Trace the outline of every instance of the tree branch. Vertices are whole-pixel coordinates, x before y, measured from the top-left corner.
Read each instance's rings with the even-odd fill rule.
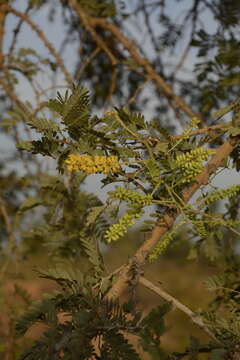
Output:
[[[14,103],[22,110],[23,110],[25,116],[25,120],[28,120],[29,117],[30,119],[32,115],[31,114],[28,110],[24,103],[20,100],[12,88],[8,86],[2,78],[0,78],[0,85],[4,90],[11,100]]]
[[[215,131],[221,130],[230,126],[231,122],[222,122],[220,123],[215,125],[203,127],[204,128],[197,129],[190,132],[185,135],[177,135],[171,136],[171,138],[173,141],[183,139],[187,134],[187,137],[195,136],[200,135],[209,135],[213,132],[215,136]],[[164,139],[152,137],[148,137],[143,140],[145,141],[147,140],[154,143],[161,143],[165,140]]]
[[[95,49],[86,60],[87,61],[84,61],[82,65],[81,65],[79,69],[76,73],[76,75],[75,75],[77,80],[80,81],[81,74],[83,73],[83,72],[90,64],[99,53],[100,53],[101,49],[98,47],[95,48]]]
[[[13,230],[13,226],[9,215],[7,211],[6,206],[2,198],[0,198],[0,215],[2,215],[3,220],[5,224],[6,231],[8,238],[8,246],[7,248],[10,252],[13,255],[17,248],[17,245],[15,236]],[[1,281],[4,276],[6,271],[11,261],[10,256],[8,256],[5,260],[0,271],[0,279]]]
[[[0,67],[2,66],[4,62],[3,47],[3,42],[5,30],[4,31],[5,24],[6,12],[3,5],[1,5],[0,8]]]
[[[199,315],[197,315],[190,309],[185,305],[162,289],[160,286],[157,286],[145,278],[141,276],[138,281],[144,286],[161,297],[167,301],[171,301],[173,305],[182,312],[186,314],[192,321],[194,323],[197,325],[216,342],[220,343],[220,342],[204,323],[202,317]]]
[[[91,20],[90,16],[85,13],[81,8],[76,1],[77,0],[68,0],[69,4],[71,4],[72,8],[75,10],[82,22],[87,31],[90,33],[97,44],[99,48],[101,48],[106,54],[109,58],[113,66],[116,66],[119,62],[105,43],[97,33],[95,30],[95,27],[93,27],[90,21]]]
[[[24,20],[21,18],[20,18],[18,23],[13,31],[13,37],[9,47],[8,54],[8,60],[10,63],[15,47],[17,42],[17,38],[20,31],[22,24],[23,26]],[[27,16],[32,7],[32,5],[33,4],[29,3],[24,13]]]
[[[6,12],[12,13],[16,16],[23,20],[25,22],[36,32],[38,36],[42,41],[48,49],[49,51],[55,59],[59,67],[60,67],[64,74],[67,82],[68,82],[68,84],[72,85],[73,81],[71,74],[68,71],[65,66],[63,61],[56,51],[54,47],[47,38],[41,29],[25,14],[13,8],[9,5],[3,5],[3,10]]]
[[[0,85],[8,96],[11,101],[23,111],[22,114],[23,118],[26,122],[22,122],[24,123],[24,128],[30,140],[30,133],[28,128],[25,123],[34,116],[30,113],[30,112],[27,107],[18,97],[15,92],[13,88],[6,84],[4,80],[0,77]],[[26,158],[25,160],[22,152],[20,152],[20,156],[23,162],[25,169],[30,175],[31,171],[29,166],[29,162]],[[17,126],[13,126],[14,136],[17,143],[19,141],[19,137],[18,133]],[[38,163],[35,159],[35,165],[36,163],[39,169],[40,169],[40,165],[38,165]]]
[[[131,269],[132,263],[138,263],[139,266],[143,266],[146,262],[148,257],[159,241],[173,225],[179,213],[177,209],[170,209],[166,211],[164,216],[158,221],[151,234],[151,235],[136,252],[125,265],[120,272],[118,278],[110,290],[107,296],[113,299],[118,299],[128,287],[129,271]],[[235,147],[239,143],[239,139],[235,137],[227,140],[217,149],[215,154],[192,185],[187,186],[182,193],[182,198],[185,203],[189,201],[195,192],[203,185],[207,184],[211,176],[224,162],[229,156]]]
[[[68,0],[69,4],[73,7],[83,22],[83,24],[89,32],[93,33],[93,29],[99,26],[106,30],[110,31],[112,34],[124,47],[129,53],[138,65],[144,69],[146,73],[146,77],[154,81],[158,88],[166,97],[170,101],[173,108],[177,109],[182,111],[192,118],[192,117],[196,117],[200,118],[199,114],[197,114],[185,103],[183,99],[175,94],[171,88],[167,83],[154,69],[150,62],[139,54],[137,50],[135,42],[129,40],[120,30],[117,26],[103,18],[93,17],[85,13],[79,5],[76,0]],[[98,43],[99,46],[104,50],[102,46]]]
[[[169,84],[164,80],[162,76],[155,71],[150,62],[146,59],[140,56],[136,48],[135,44],[131,41],[122,33],[120,31],[114,24],[109,23],[104,19],[95,19],[91,22],[94,26],[101,25],[112,32],[120,43],[127,49],[129,53],[136,62],[142,67],[143,67],[146,73],[146,77],[151,80],[156,84],[158,89],[162,92],[171,103],[174,109],[182,111],[192,118],[193,117],[199,117],[199,114],[197,114],[187,105],[183,99],[175,94]]]

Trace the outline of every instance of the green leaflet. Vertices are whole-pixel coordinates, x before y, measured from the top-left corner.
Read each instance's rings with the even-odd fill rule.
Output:
[[[61,114],[63,123],[69,126],[75,126],[78,122],[80,126],[85,125],[90,116],[90,103],[89,94],[88,90],[80,87],[75,87],[69,97],[66,92],[65,99],[61,98],[60,94],[58,94],[59,101],[63,103],[61,104],[63,105]]]
[[[218,190],[214,192],[202,199],[206,205],[208,205],[219,200],[221,200],[228,197],[232,197],[237,196],[237,195],[240,191],[240,185],[234,185],[226,189],[224,189]]]
[[[161,169],[157,161],[155,161],[152,159],[148,159],[148,160],[144,162],[144,164],[146,168],[149,173],[151,180],[151,181],[155,187],[155,185],[160,185],[163,181],[161,174]]]
[[[55,157],[55,153],[60,147],[58,141],[51,139],[47,137],[42,137],[41,140],[33,141],[22,141],[17,144],[18,149],[21,150],[25,150],[33,153],[34,154],[40,154],[46,156],[51,156]]]
[[[98,248],[97,243],[97,239],[86,237],[88,236],[80,236],[80,240],[82,245],[83,245],[85,253],[87,256],[90,262],[93,266],[95,272],[96,273],[94,274],[99,276],[103,271],[103,265],[102,261]]]
[[[87,0],[78,0],[78,3],[82,6],[85,11],[94,16],[109,17],[110,17],[114,16],[116,12],[116,8],[114,2],[110,0],[100,0],[102,1],[94,0],[89,1]]]
[[[61,116],[62,122],[66,127],[71,137],[76,140],[79,138],[83,130],[85,131],[89,128],[90,110],[90,103],[89,94],[88,90],[78,86],[73,88],[70,96],[67,90],[63,98],[59,91],[57,94],[57,99],[51,100],[48,102],[46,104],[49,109],[56,112]]]
[[[32,141],[21,141],[17,144],[17,148],[20,150],[23,150],[30,151],[34,150],[34,146]]]
[[[91,225],[95,223],[97,218],[103,211],[106,207],[107,206],[104,205],[100,206],[92,207],[88,215],[86,220],[86,224],[87,226]]]
[[[24,335],[31,326],[38,321],[39,321],[42,316],[47,320],[51,314],[51,319],[53,319],[53,315],[56,321],[56,314],[54,310],[54,304],[52,301],[52,297],[48,295],[44,295],[43,299],[42,300],[33,302],[26,313],[19,319],[17,323],[15,328],[18,335]]]
[[[21,205],[18,211],[20,212],[18,213],[22,213],[24,212],[40,205],[42,205],[43,202],[40,200],[39,199],[39,198],[30,197],[24,201]]]
[[[219,119],[231,111],[237,109],[239,107],[240,103],[240,99],[238,99],[238,100],[227,106],[213,113],[212,116],[215,120],[218,120]]]
[[[146,127],[145,119],[143,115],[139,113],[135,113],[131,112],[131,114],[126,108],[122,107],[123,108],[115,108],[119,117],[123,120],[124,123],[129,124],[135,125],[138,130],[141,129],[145,129]]]
[[[148,315],[140,322],[143,327],[141,334],[140,343],[144,350],[150,353],[153,359],[160,359],[167,360],[168,358],[167,354],[162,350],[160,346],[161,342],[161,337],[166,331],[166,325],[164,317],[171,311],[172,307],[171,302],[164,302],[162,305],[158,306],[150,311]]]
[[[50,110],[57,113],[61,115],[61,114],[63,110],[62,98],[60,94],[58,95],[58,99],[51,99],[47,102],[45,104]]]
[[[240,127],[229,127],[228,129],[228,133],[233,136],[237,136],[240,135]]]
[[[24,119],[26,118],[26,114],[21,108],[17,107],[15,107],[14,110],[10,111],[7,112],[8,116],[9,117],[3,118],[3,119],[0,123],[0,125],[8,124],[12,126],[15,125],[20,122]]]
[[[219,259],[221,259],[222,255],[222,249],[220,245],[219,240],[215,234],[216,233],[211,233],[213,234],[210,234],[205,242],[204,241],[201,247],[202,252],[205,254],[206,258],[213,262]]]
[[[226,278],[224,274],[219,274],[221,275],[214,275],[210,277],[206,280],[205,279],[204,284],[208,290],[213,291],[215,291],[224,287],[225,286]]]
[[[227,351],[226,349],[222,348],[218,349],[214,349],[211,351],[211,355],[210,360],[224,360],[226,359]]]
[[[59,130],[60,130],[58,125],[55,121],[51,120],[48,120],[44,118],[32,118],[27,122],[30,127],[34,129],[38,132],[43,134],[47,136],[53,136],[57,134]]]

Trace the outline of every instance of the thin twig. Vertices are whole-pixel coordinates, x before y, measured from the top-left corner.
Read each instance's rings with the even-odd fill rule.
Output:
[[[3,42],[5,30],[4,28],[5,26],[6,12],[3,5],[1,5],[0,8],[0,67],[3,66],[4,61],[3,46]]]
[[[192,131],[187,134],[187,138],[188,137],[200,135],[205,135],[203,134],[209,135],[214,132],[225,128],[227,129],[229,127],[230,123],[228,122],[222,122],[216,125],[205,127],[198,129]],[[165,140],[153,137],[148,137],[150,138],[145,138],[145,142],[146,140],[157,143],[161,143]],[[184,138],[185,135],[174,135],[176,136],[171,136],[172,141],[178,140]]]
[[[22,111],[21,115],[23,116],[23,120],[27,121],[33,117],[33,116],[26,106],[18,97],[14,91],[15,90],[5,83],[5,82],[1,77],[0,80],[0,85],[9,97],[13,103],[19,107]],[[31,173],[31,170],[29,166],[29,161],[25,159],[24,160],[24,156],[22,152],[20,152],[20,156],[22,160],[27,173]],[[14,135],[16,142],[19,142],[19,137],[17,127],[15,127],[17,126],[13,127]],[[25,130],[27,133],[30,140],[30,136],[29,129],[25,126]],[[36,159],[35,162],[39,168],[38,163]]]
[[[13,37],[11,43],[9,47],[8,54],[8,61],[11,62],[11,58],[12,58],[14,50],[17,40],[18,35],[20,31],[21,27],[24,22],[24,21],[21,17],[18,23],[13,31]],[[25,11],[24,13],[27,17],[29,11],[31,10],[32,6],[31,2],[30,4],[29,2],[28,6]]]
[[[199,0],[195,0],[192,9],[187,14],[184,20],[185,27],[188,21],[192,16],[192,28],[189,41],[184,51],[183,52],[179,62],[176,67],[174,71],[173,82],[176,77],[177,73],[182,67],[186,59],[191,48],[191,43],[193,38],[195,34],[198,16],[198,9],[200,2]]]
[[[115,299],[119,298],[123,292],[127,289],[128,285],[129,270],[133,261],[138,262],[139,266],[143,266],[146,263],[148,256],[153,250],[159,241],[172,227],[179,214],[178,210],[168,209],[154,228],[150,236],[129,260],[129,262],[125,265],[120,273],[118,278],[110,290],[107,296],[110,298]],[[215,154],[209,162],[204,168],[201,174],[197,177],[192,185],[188,185],[182,192],[182,199],[184,203],[188,202],[196,191],[203,185],[207,184],[210,178],[229,156],[240,140],[236,138],[226,140],[217,150]]]
[[[1,77],[0,80],[0,84],[4,90],[8,95],[9,97],[12,101],[14,103],[22,110],[25,117],[25,119],[27,119],[32,116],[31,115],[24,103],[20,100],[12,88],[9,87]]]
[[[0,211],[2,214],[6,227],[6,231],[9,238],[9,239],[13,240],[13,234],[11,229],[12,227],[11,222],[9,217],[4,203],[2,199],[0,199]]]
[[[2,198],[0,198],[0,212],[4,221],[9,242],[8,245],[8,247],[10,250],[13,254],[16,249],[16,241],[14,233],[12,228],[13,226],[9,216],[4,202]],[[10,258],[10,256],[8,256],[6,260],[2,266],[0,273],[0,279],[2,279],[11,261]]]
[[[161,75],[156,72],[150,62],[139,54],[136,47],[136,44],[125,36],[116,25],[103,18],[93,17],[85,13],[81,7],[76,0],[68,0],[68,3],[72,6],[79,16],[82,22],[85,27],[91,34],[97,43],[108,56],[111,60],[113,65],[117,65],[118,61],[112,53],[106,46],[103,42],[101,38],[96,34],[95,28],[100,27],[111,32],[116,39],[129,53],[138,65],[145,70],[145,77],[154,81],[159,89],[167,98],[170,102],[170,105],[176,110],[181,110],[185,113],[192,118],[193,117],[201,117],[197,114],[186,104],[182,98],[176,95]]]
[[[201,316],[196,314],[190,309],[185,305],[162,289],[160,286],[157,286],[145,278],[141,276],[138,281],[144,286],[153,292],[160,296],[167,301],[169,301],[178,309],[185,314],[209,336],[215,341],[219,344],[220,342],[204,323],[204,322]]]
[[[208,135],[210,136],[212,132],[216,137],[215,132],[216,131],[226,128],[226,131],[229,126],[231,124],[228,122],[222,122],[222,123],[215,125],[207,127],[204,127],[200,129],[198,129],[188,133],[187,136],[188,137],[199,135]],[[166,139],[151,137],[147,137],[142,139],[140,138],[138,139],[140,143],[146,144],[148,142],[157,144],[158,143],[162,143],[167,142]],[[176,136],[171,136],[171,139],[174,143],[174,141],[184,139],[184,137],[187,135],[174,135]],[[142,149],[142,146],[138,146],[140,147],[135,147],[135,149]]]
[[[177,109],[181,110],[191,117],[199,117],[199,114],[197,114],[186,104],[182,98],[176,95],[171,88],[169,84],[163,79],[161,75],[156,72],[151,64],[147,59],[140,56],[137,50],[135,43],[131,41],[122,33],[118,27],[104,19],[100,18],[91,18],[90,25],[91,23],[92,27],[100,26],[105,29],[111,31],[118,41],[127,49],[129,53],[136,62],[139,65],[144,68],[147,77],[155,82],[159,90],[166,96],[168,100],[170,100],[173,107]]]
[[[99,53],[101,51],[100,47],[96,47],[95,49],[86,60],[87,61],[84,61],[82,65],[79,69],[76,74],[76,80],[79,81],[81,76],[83,72],[90,64]]]
[[[69,3],[72,7],[77,13],[87,31],[90,33],[97,44],[99,48],[101,48],[106,54],[109,58],[113,66],[115,66],[119,63],[118,59],[117,59],[103,40],[97,33],[95,30],[95,27],[93,27],[90,21],[91,18],[86,14],[78,4],[76,0],[68,0]]]
[[[111,84],[109,89],[109,93],[106,101],[107,105],[110,106],[112,105],[112,97],[116,89],[117,79],[117,75],[118,73],[117,68],[114,68],[112,73]]]
[[[156,38],[153,30],[154,27],[155,29],[155,22],[150,20],[150,15],[147,10],[147,5],[145,2],[145,0],[141,0],[142,5],[142,9],[144,17],[147,30],[149,34],[150,39],[152,43],[157,56],[157,61],[156,65],[159,65],[161,73],[162,71],[163,73],[163,66],[159,53],[159,42]],[[154,8],[153,7],[152,12],[154,12]],[[153,28],[152,27],[153,25]]]
[[[51,91],[49,90],[63,89],[69,88],[70,89],[73,87],[69,85],[53,85],[55,86],[50,86],[46,88],[40,90],[42,91],[38,93],[38,97],[40,98],[42,96],[46,95],[46,92]]]
[[[145,87],[148,82],[148,79],[147,79],[137,87],[134,93],[128,101],[128,103],[129,105],[136,101],[136,99],[140,91]]]
[[[56,51],[54,47],[47,38],[41,29],[25,14],[15,9],[9,5],[4,5],[3,7],[6,12],[12,13],[16,16],[23,20],[25,22],[36,32],[38,36],[42,41],[48,49],[49,51],[55,59],[59,67],[60,67],[64,74],[67,82],[68,82],[68,84],[72,85],[73,81],[71,74],[67,70],[63,61]]]

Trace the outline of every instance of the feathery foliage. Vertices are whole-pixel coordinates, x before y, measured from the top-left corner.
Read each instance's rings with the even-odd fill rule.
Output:
[[[171,5],[164,1],[64,0],[59,2],[27,0],[23,11],[15,0],[0,2],[0,87],[2,144],[0,166],[0,264],[0,290],[0,358],[7,360],[144,359],[145,355],[152,359],[175,360],[239,360],[239,290],[240,187],[237,176],[240,166],[239,35],[239,0],[204,1],[180,1],[187,10],[177,16],[180,0],[173,0]],[[47,295],[41,290],[36,301],[24,286],[31,275],[28,267],[34,265],[43,284],[51,283]],[[215,176],[229,168],[236,177],[235,185],[216,186]],[[200,291],[199,277],[191,284],[195,269],[201,269],[205,287],[192,305],[186,289]],[[164,299],[152,306],[149,295],[143,306],[143,293],[138,291],[139,283]],[[22,44],[22,30],[26,25],[37,39],[30,48]],[[181,319],[179,326],[177,307],[200,331],[190,330]],[[55,34],[62,16],[61,36],[52,38],[45,30],[51,22]],[[199,57],[190,72],[184,69],[190,54]],[[163,286],[156,286],[142,275],[145,266],[147,276],[163,282]],[[177,269],[168,284],[166,263]],[[172,344],[170,329],[179,327],[181,333]],[[24,101],[26,83],[31,87],[30,101]],[[12,21],[16,21],[10,37],[6,28]],[[179,293],[189,307],[177,298]],[[206,19],[214,24],[204,26]],[[38,48],[39,40],[46,49]],[[95,189],[88,187],[92,180]],[[186,265],[188,273],[181,271]],[[38,333],[30,339],[36,328]]]

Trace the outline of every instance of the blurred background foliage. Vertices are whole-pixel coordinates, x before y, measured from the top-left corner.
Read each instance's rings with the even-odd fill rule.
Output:
[[[204,124],[213,125],[212,112],[236,100],[239,95],[240,7],[238,0],[133,0],[129,1],[65,0],[22,0],[13,1],[1,0],[0,5],[0,116],[1,138],[0,181],[0,224],[1,228],[0,251],[1,268],[0,275],[1,288],[0,293],[0,355],[5,360],[17,359],[19,355],[42,331],[41,326],[33,326],[21,340],[16,337],[15,321],[29,306],[32,299],[38,299],[46,292],[52,292],[57,288],[50,280],[37,279],[34,268],[45,269],[56,261],[64,261],[70,258],[74,265],[86,272],[91,268],[74,234],[66,240],[60,229],[56,239],[57,228],[50,232],[57,215],[56,204],[64,205],[64,218],[71,220],[66,222],[64,231],[69,232],[74,228],[80,231],[87,218],[89,208],[102,205],[105,194],[103,190],[95,194],[97,180],[89,187],[84,176],[76,176],[69,184],[59,181],[56,170],[56,164],[42,156],[20,151],[15,147],[22,140],[38,140],[39,136],[28,127],[34,117],[49,114],[44,107],[50,96],[54,97],[56,92],[72,86],[72,82],[83,84],[90,90],[94,113],[98,114],[114,106],[128,106],[130,110],[143,112],[148,120],[168,130],[173,134],[179,132],[187,123],[183,105],[173,101],[172,93],[162,87],[160,81],[153,80],[156,72],[165,83],[170,85],[173,93],[182,98],[196,114],[200,114]],[[194,310],[204,308],[214,297],[202,283],[211,275],[218,274],[223,268],[238,267],[238,247],[233,245],[234,251],[229,256],[228,265],[214,247],[210,256],[210,248],[196,260],[190,251],[192,243],[186,238],[187,228],[178,235],[178,241],[161,257],[161,261],[147,266],[145,273],[151,279],[161,282],[166,290]],[[176,309],[167,316],[168,333],[161,338],[166,351],[183,351],[189,344],[189,333],[205,342],[208,338],[181,313]],[[144,232],[140,236],[137,227],[120,242],[112,245],[100,244],[107,270],[112,271],[126,261],[144,239]],[[159,303],[159,298],[140,286],[137,292],[138,306],[145,313]],[[228,206],[228,212],[232,218],[238,219],[240,200],[239,195],[227,204],[218,203],[218,207]],[[106,19],[127,37],[118,39],[102,23]],[[90,32],[87,20],[76,11],[78,5],[96,21]],[[30,28],[36,39],[31,48],[25,46],[25,38]],[[98,228],[91,231],[101,237],[107,226],[103,218]],[[238,236],[226,231],[225,236],[235,244]],[[134,55],[136,48],[140,57],[148,62],[139,64]],[[193,355],[190,359],[205,359],[205,355]],[[238,292],[237,279],[232,287]],[[235,160],[239,162],[239,151],[235,155]],[[142,351],[142,359],[148,358]],[[62,236],[61,247],[58,239]],[[38,46],[39,40],[44,46]]]

